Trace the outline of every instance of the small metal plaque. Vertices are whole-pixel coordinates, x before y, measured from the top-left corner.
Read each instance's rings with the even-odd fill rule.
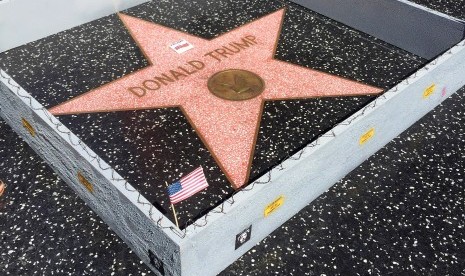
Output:
[[[94,189],[93,190],[93,185],[85,178],[81,172],[77,172],[79,173],[77,174],[79,182],[90,192],[93,193]]]
[[[36,133],[36,132],[33,126],[24,118],[21,119],[23,127],[31,134],[31,136],[35,137]]]
[[[265,84],[262,78],[256,74],[247,70],[235,69],[230,69],[218,72],[209,78],[208,83],[208,88],[213,95],[227,100],[238,101],[246,100],[254,98],[260,95],[264,90]]]
[[[165,275],[164,269],[164,265],[162,261],[156,256],[152,250],[148,250],[149,255],[150,265],[152,265],[161,275]]]
[[[251,224],[247,229],[244,230],[240,233],[236,235],[235,249],[237,250],[240,247],[245,243],[250,240],[251,236],[252,226]]]

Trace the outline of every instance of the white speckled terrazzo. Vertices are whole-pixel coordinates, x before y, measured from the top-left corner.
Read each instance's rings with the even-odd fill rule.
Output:
[[[383,274],[409,272],[419,274],[461,273],[465,269],[459,260],[463,258],[463,214],[460,203],[463,199],[463,134],[464,103],[462,91],[432,113],[426,116],[410,130],[373,157],[266,240],[224,271],[222,275],[267,275],[272,274],[299,275],[368,274]],[[0,128],[5,135],[0,137],[0,156],[9,156],[0,161],[0,176],[8,185],[5,196],[0,199],[0,238],[6,246],[2,248],[0,266],[7,275],[41,275],[54,273],[108,275],[144,275],[150,273],[115,235],[111,233],[89,209],[45,167],[24,143],[2,122]],[[323,110],[338,110],[338,101],[341,101],[341,118],[351,104],[340,99],[335,99],[329,102],[307,103],[275,103],[268,105],[260,132],[273,132],[273,124],[266,124],[281,113],[287,129],[299,129],[292,120],[295,111],[293,105],[317,105],[319,109],[310,109],[301,112],[306,119],[313,114],[324,114]],[[291,136],[285,134],[265,136],[273,149],[254,158],[262,158],[256,168],[266,168],[271,156],[280,161],[289,146],[283,137],[296,139],[295,146],[302,142],[296,132]],[[113,118],[93,118],[89,117],[78,122],[93,125],[98,120],[111,122]],[[313,120],[308,124],[316,124],[317,134],[325,130],[324,125]],[[167,110],[167,116],[181,117],[176,110]],[[296,49],[287,54],[306,56]],[[218,191],[219,200],[228,191]],[[192,216],[186,206],[185,217]],[[365,103],[364,99],[354,99],[354,104],[358,101]],[[379,72],[379,81],[383,79],[383,74]],[[192,140],[197,139],[192,131]],[[180,124],[186,124],[180,117]],[[258,176],[262,169],[256,169]],[[149,120],[151,115],[143,116]],[[265,147],[265,143],[256,147]]]

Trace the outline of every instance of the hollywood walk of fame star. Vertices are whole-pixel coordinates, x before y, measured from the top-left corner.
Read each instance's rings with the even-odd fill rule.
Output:
[[[253,153],[264,102],[269,100],[297,99],[323,97],[364,95],[381,93],[381,89],[332,75],[274,59],[274,55],[285,11],[281,9],[210,40],[203,39],[189,34],[129,16],[121,14],[121,19],[149,61],[150,66],[135,72],[52,108],[49,110],[55,115],[173,107],[180,107],[229,180],[235,188],[239,188],[248,182]],[[219,97],[210,92],[207,86],[209,78],[217,73],[229,69],[241,69],[254,73],[264,81],[264,91],[249,99],[233,101]],[[239,93],[248,89],[246,81],[236,77],[236,82],[247,88],[243,89],[235,83],[224,84],[224,88]],[[191,49],[181,53],[175,50],[186,46]]]

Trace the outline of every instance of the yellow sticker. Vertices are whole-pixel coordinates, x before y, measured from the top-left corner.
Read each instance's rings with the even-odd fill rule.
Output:
[[[22,124],[25,129],[29,131],[28,132],[32,135],[31,136],[35,137],[36,133],[35,130],[31,124],[24,118],[22,118]]]
[[[376,129],[372,128],[370,129],[360,137],[359,144],[362,145],[364,144],[371,139],[372,139],[375,134],[375,130]]]
[[[282,206],[284,202],[284,196],[280,195],[282,196],[279,197],[267,206],[264,211],[264,216],[266,217],[270,215],[271,213],[275,212],[278,208]]]
[[[433,84],[424,90],[423,97],[425,99],[429,97],[433,94],[436,89],[436,86],[433,82]]]
[[[77,174],[79,182],[90,192],[93,193],[94,189],[93,190],[93,186],[79,171],[78,174]]]

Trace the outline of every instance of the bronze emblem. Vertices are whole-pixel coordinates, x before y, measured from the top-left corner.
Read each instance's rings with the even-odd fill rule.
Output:
[[[264,90],[265,84],[262,78],[252,72],[239,69],[230,69],[218,72],[209,78],[208,83],[208,90],[216,96],[227,100],[238,101],[246,100],[254,98],[261,94]]]

